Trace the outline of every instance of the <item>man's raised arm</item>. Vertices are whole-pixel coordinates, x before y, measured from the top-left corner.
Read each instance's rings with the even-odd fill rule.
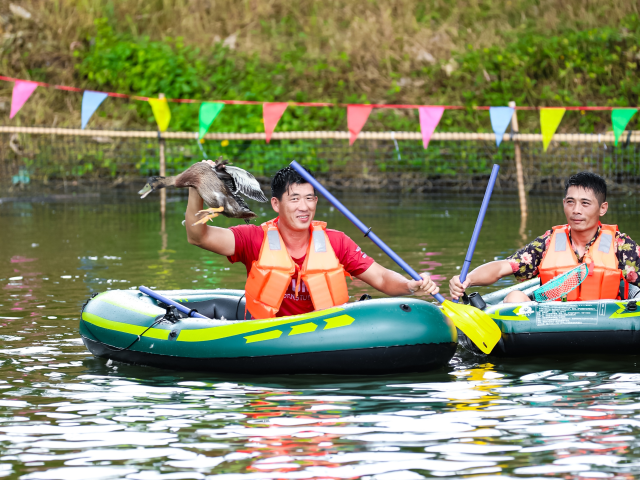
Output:
[[[189,243],[221,255],[228,256],[234,255],[235,251],[235,236],[229,229],[210,226],[203,224],[193,225],[198,219],[195,214],[203,209],[203,201],[195,188],[189,188],[189,197],[187,209],[185,215],[185,226]]]

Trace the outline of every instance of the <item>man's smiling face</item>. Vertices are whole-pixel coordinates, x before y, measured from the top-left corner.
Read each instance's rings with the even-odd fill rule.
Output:
[[[279,222],[293,230],[302,230],[309,229],[311,222],[315,215],[318,199],[311,184],[306,183],[302,184],[293,184],[289,186],[288,190],[283,193],[281,201],[274,197],[272,197],[271,201],[273,209],[278,213],[280,218]]]
[[[601,205],[591,189],[587,189],[580,187],[570,186],[563,201],[564,208],[564,212],[571,229],[577,232],[586,231],[597,227],[600,217],[606,213],[608,208],[608,203],[604,201]]]

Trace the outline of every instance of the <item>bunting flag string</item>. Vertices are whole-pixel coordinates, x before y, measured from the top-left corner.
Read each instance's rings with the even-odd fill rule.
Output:
[[[515,109],[511,107],[491,107],[489,111],[492,128],[496,136],[496,146],[499,146],[502,141],[505,132],[511,122]]]
[[[199,111],[199,141],[203,138],[218,115],[223,108],[225,104],[214,102],[206,102],[201,104]]]
[[[540,111],[540,121],[543,140],[543,150],[546,152],[551,141],[559,125],[566,110],[565,108],[542,108]]]
[[[93,114],[101,104],[108,96],[106,93],[100,92],[90,91],[86,90],[83,94],[81,113],[81,129],[85,129],[88,122]]]
[[[619,138],[626,128],[629,122],[638,110],[639,109],[616,109],[611,111],[611,115],[615,140],[615,145],[618,145]]]
[[[276,102],[278,103],[265,102],[263,105],[263,119],[266,136],[266,143],[269,143],[272,135],[278,122],[284,113],[288,105],[286,102]]]
[[[418,109],[424,149],[428,147],[430,139],[438,125],[445,110],[489,110],[492,128],[496,136],[496,144],[499,146],[511,120],[515,110],[539,110],[544,152],[546,151],[566,111],[611,111],[611,116],[616,144],[638,108],[625,108],[606,106],[532,107],[523,106],[507,107],[445,105],[438,106],[403,104],[348,104],[321,102],[270,102],[239,100],[221,100],[209,101],[197,99],[154,98],[110,92],[93,91],[74,87],[0,76],[0,81],[14,82],[10,115],[12,120],[36,89],[40,87],[83,93],[81,116],[82,129],[86,128],[89,120],[107,96],[148,102],[161,132],[167,131],[171,118],[171,113],[168,102],[181,103],[200,103],[198,138],[202,139],[225,105],[262,105],[266,140],[268,144],[280,119],[288,106],[301,107],[346,107],[350,146],[354,143],[366,123],[373,108],[402,109]]]
[[[34,82],[28,81],[16,80],[12,92],[12,100],[10,114],[10,119],[13,119],[14,117],[26,102],[38,86],[38,84]]]
[[[167,98],[167,102],[178,103],[195,103],[214,102],[223,103],[227,105],[263,105],[264,101],[232,100],[217,99],[215,100],[191,99],[185,99]],[[43,82],[34,82],[0,75],[0,81],[15,82],[28,82],[33,83],[37,86],[81,93],[86,89],[68,86],[51,84]],[[308,107],[347,107],[352,104],[335,103],[327,102],[298,102],[291,101],[286,102],[289,106]],[[360,106],[369,106],[373,108],[406,109],[418,109],[430,105],[408,104],[368,104]],[[572,111],[610,111],[620,108],[611,106],[566,106],[565,109]],[[440,105],[446,110],[490,110],[491,106]],[[115,92],[102,92],[112,97],[123,98],[147,102],[150,98],[144,96],[124,94]],[[515,109],[522,111],[535,111],[550,107],[526,106],[516,106]]]
[[[347,122],[350,136],[349,143],[352,146],[364,126],[373,108],[371,105],[347,105]]]
[[[419,107],[419,118],[424,150],[427,149],[430,139],[438,125],[444,112],[444,107]]]
[[[171,113],[169,108],[168,103],[166,98],[149,98],[148,101],[152,109],[154,117],[158,126],[160,132],[166,131],[170,122],[171,117]]]

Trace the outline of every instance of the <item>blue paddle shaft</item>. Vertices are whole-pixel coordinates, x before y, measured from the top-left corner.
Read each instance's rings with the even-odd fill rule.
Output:
[[[475,249],[480,233],[484,219],[498,174],[500,166],[494,163],[481,207],[473,233],[461,271],[459,278],[461,283],[465,281],[469,270]]]
[[[153,298],[166,304],[174,307],[181,312],[184,313],[190,317],[209,319],[209,318],[201,314],[196,311],[191,309],[164,296],[144,286],[140,286],[139,289],[142,293],[144,293]]]
[[[378,237],[363,223],[353,214],[336,198],[321,184],[296,161],[292,161],[290,165],[309,183],[336,208],[383,251],[386,254],[404,270],[408,274],[415,280],[419,281],[423,280],[421,276]],[[441,303],[445,301],[444,297],[438,293],[434,295],[437,301]]]

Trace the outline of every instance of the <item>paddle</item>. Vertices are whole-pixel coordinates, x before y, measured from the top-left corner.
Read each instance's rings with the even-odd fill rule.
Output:
[[[471,306],[457,304],[445,299],[441,294],[434,294],[435,299],[442,304],[442,308],[446,316],[450,318],[458,328],[462,331],[485,353],[489,354],[501,337],[501,331],[492,319],[484,312]],[[385,253],[416,281],[424,279],[403,260],[374,233],[368,228],[296,161],[292,161],[290,165],[308,182],[318,191],[336,208],[344,215]]]
[[[139,289],[142,293],[144,293],[153,298],[166,304],[174,307],[181,312],[191,317],[206,319],[212,320],[211,319],[199,313],[195,310],[191,309],[164,296],[144,286],[140,286]]]
[[[459,278],[461,283],[465,281],[469,270],[477,242],[492,193],[500,167],[500,166],[494,163],[481,207],[468,249],[461,271]],[[457,303],[459,301],[455,300],[453,301]]]

